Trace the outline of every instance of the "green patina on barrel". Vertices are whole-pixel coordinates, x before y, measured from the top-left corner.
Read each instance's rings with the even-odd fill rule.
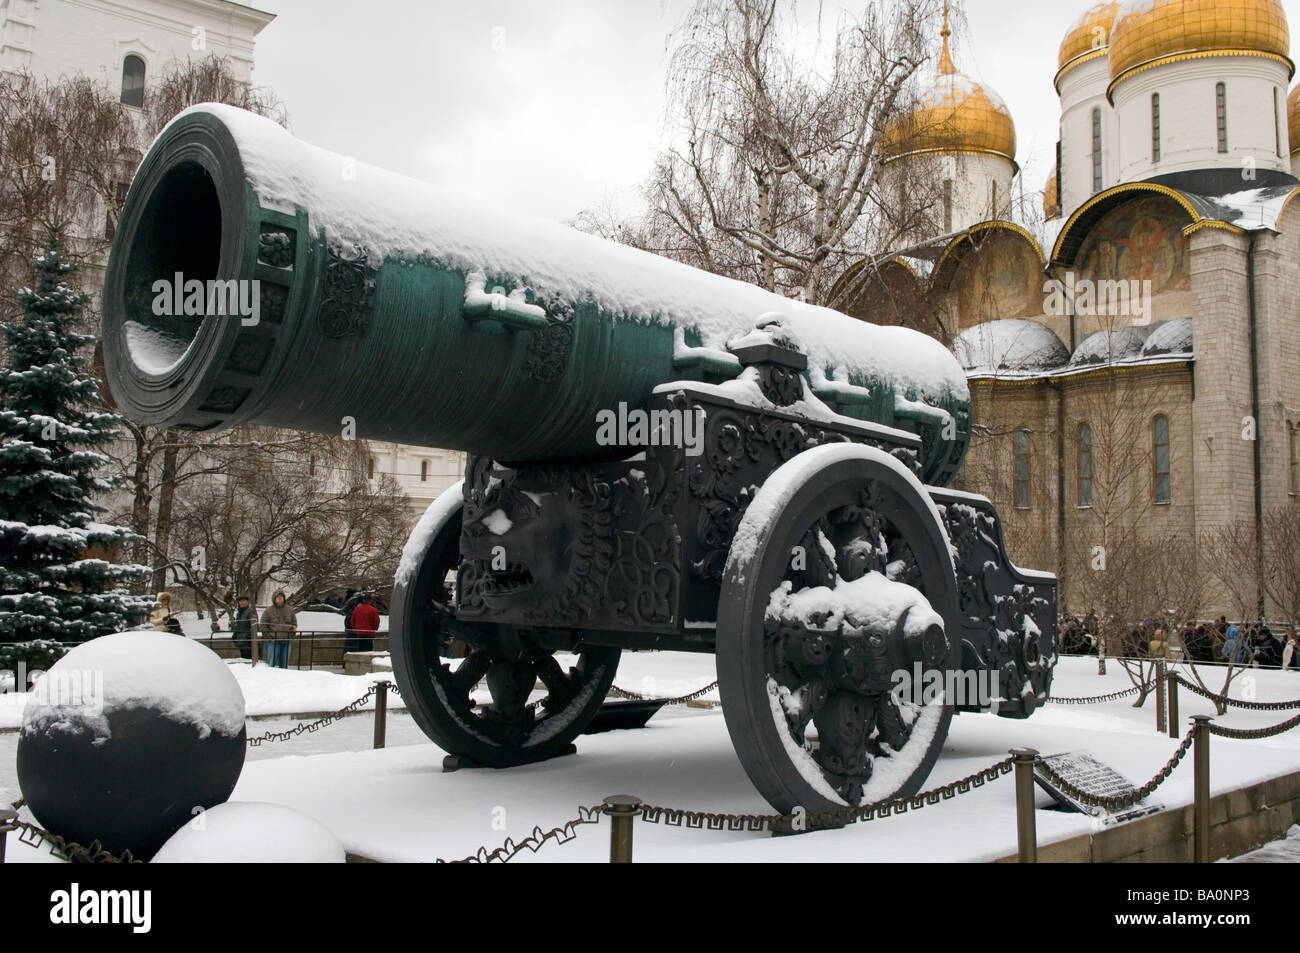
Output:
[[[808,350],[814,391],[840,413],[922,434],[924,479],[941,484],[956,470],[969,440],[969,399],[960,365],[939,343],[907,329],[878,327],[521,214],[479,208],[472,200],[306,145],[268,121],[229,107],[206,105],[186,111],[159,136],[138,171],[120,219],[104,284],[104,348],[110,386],[122,412],[139,423],[207,430],[248,422],[338,434],[351,417],[360,437],[471,451],[505,461],[587,460],[626,455],[628,449],[597,445],[597,412],[644,405],[655,387],[677,379],[720,381],[736,373],[724,348],[763,316],[779,316]],[[257,314],[213,314],[209,293],[205,315],[159,314],[157,281],[175,284],[178,273],[186,281],[257,280]]]

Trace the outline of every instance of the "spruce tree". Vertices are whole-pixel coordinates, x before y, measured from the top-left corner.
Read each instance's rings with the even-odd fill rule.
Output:
[[[95,337],[77,332],[76,323],[87,297],[71,288],[66,280],[76,267],[62,255],[58,235],[51,233],[47,250],[33,261],[37,285],[16,290],[23,317],[15,323],[0,325],[6,346],[5,365],[0,372],[0,643],[41,639],[80,641],[131,627],[145,618],[153,599],[131,595],[126,589],[148,575],[148,567],[111,562],[112,557],[138,538],[128,529],[96,522],[94,517],[103,511],[94,498],[112,489],[115,482],[101,474],[109,458],[97,449],[114,439],[120,418],[101,409],[97,382],[86,368],[81,352]]]

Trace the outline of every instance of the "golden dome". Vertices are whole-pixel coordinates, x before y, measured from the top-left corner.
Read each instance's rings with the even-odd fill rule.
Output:
[[[1117,13],[1111,33],[1109,64],[1112,87],[1122,75],[1134,69],[1183,53],[1235,52],[1269,55],[1289,61],[1289,28],[1280,0],[1129,0]]]
[[[1043,208],[1045,221],[1051,221],[1059,217],[1058,202],[1058,177],[1054,171],[1046,182],[1043,192]]]
[[[908,114],[891,120],[882,131],[879,147],[881,157],[885,162],[909,154],[939,152],[975,152],[1002,156],[1014,162],[1016,147],[1015,127],[1008,109],[996,93],[957,71],[950,56],[948,41],[950,33],[945,19],[942,50],[935,83],[919,97],[916,107]]]
[[[1110,0],[1096,5],[1085,12],[1066,34],[1059,47],[1057,79],[1069,64],[1089,54],[1101,55],[1109,46],[1111,29],[1120,6],[1119,0]]]
[[[1287,111],[1289,135],[1289,150],[1292,155],[1300,151],[1300,85],[1289,92],[1287,100]]]

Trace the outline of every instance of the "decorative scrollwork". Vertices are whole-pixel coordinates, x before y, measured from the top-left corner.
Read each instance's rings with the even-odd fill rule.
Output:
[[[364,334],[373,316],[375,290],[377,282],[377,272],[369,264],[362,252],[347,256],[331,248],[325,268],[324,286],[317,318],[318,329],[323,336],[335,339]]]

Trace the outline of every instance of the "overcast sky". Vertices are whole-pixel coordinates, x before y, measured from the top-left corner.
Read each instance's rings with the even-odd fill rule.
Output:
[[[664,82],[667,59],[666,36],[690,6],[688,0],[372,0],[252,0],[278,17],[257,39],[255,82],[273,87],[288,108],[293,132],[303,139],[374,164],[551,218],[565,219],[610,200],[624,212],[637,208],[637,190],[665,139]],[[966,28],[953,51],[959,69],[995,89],[1007,103],[1016,124],[1025,191],[1040,189],[1051,168],[1060,106],[1052,84],[1062,34],[1094,0],[966,0]],[[800,20],[832,29],[845,0],[800,0]],[[1292,25],[1300,23],[1300,0],[1283,0]]]

